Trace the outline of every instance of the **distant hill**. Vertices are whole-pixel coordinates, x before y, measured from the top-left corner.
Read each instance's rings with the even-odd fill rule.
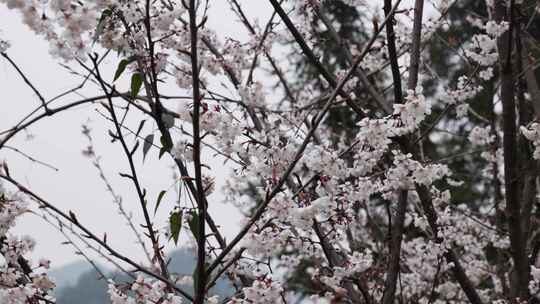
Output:
[[[99,280],[99,274],[88,263],[82,262],[77,262],[50,272],[52,278],[55,279],[57,286],[56,292],[57,304],[106,304],[110,303],[107,292],[107,283],[104,279]],[[192,275],[195,266],[196,260],[192,253],[184,249],[174,251],[167,256],[172,260],[169,264],[169,271],[173,273]],[[214,294],[224,297],[231,295],[232,289],[227,280],[220,280],[212,290]],[[101,270],[114,277],[116,281],[125,281],[129,278],[124,274],[111,272],[100,266]],[[185,290],[191,293],[193,292],[192,286],[184,286]]]
[[[57,304],[105,304],[110,303],[107,293],[107,282],[104,280],[98,280],[98,273],[93,269],[91,269],[79,276],[79,277],[75,284],[60,289],[56,292]]]
[[[62,289],[62,288],[75,285],[79,276],[85,272],[89,271],[93,268],[90,264],[84,261],[79,261],[72,263],[62,267],[50,270],[48,274],[54,281],[58,289]]]

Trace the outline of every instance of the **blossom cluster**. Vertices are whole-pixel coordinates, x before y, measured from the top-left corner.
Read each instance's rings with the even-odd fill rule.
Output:
[[[523,126],[519,129],[523,135],[527,140],[531,141],[534,147],[534,153],[533,155],[534,159],[540,159],[540,124],[535,122],[531,124],[531,125],[527,127]]]
[[[3,260],[0,264],[0,302],[8,304],[37,303],[45,303],[55,300],[48,293],[56,286],[44,271],[49,268],[49,261],[44,259],[40,260],[38,265],[33,266],[31,261],[25,258],[28,253],[33,250],[35,243],[33,239],[27,236],[19,237],[11,234],[10,230],[15,225],[17,218],[27,212],[27,204],[20,197],[6,193],[0,185],[0,256]]]
[[[135,295],[131,296],[127,295],[127,292],[120,290],[111,280],[108,291],[112,304],[132,304],[155,303],[157,302],[165,304],[180,304],[184,303],[181,297],[173,293],[166,292],[167,286],[165,283],[159,281],[151,280],[139,275],[135,281],[130,285],[130,291]]]

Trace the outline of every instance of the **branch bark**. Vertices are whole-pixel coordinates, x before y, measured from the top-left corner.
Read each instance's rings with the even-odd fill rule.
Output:
[[[162,276],[168,278],[169,276],[166,263],[165,262],[161,252],[161,248],[148,211],[144,191],[143,191],[139,181],[135,165],[133,159],[133,154],[128,147],[123,135],[121,128],[121,124],[116,115],[111,95],[105,84],[98,68],[97,57],[90,57],[94,65],[96,79],[99,83],[108,100],[108,110],[113,120],[116,131],[116,135],[121,144],[128,161],[131,174],[130,178],[132,181],[135,187],[143,213],[145,221],[145,227],[147,230],[152,246],[154,257],[158,262],[160,267]]]
[[[201,160],[200,156],[201,152],[201,142],[199,121],[200,117],[201,98],[199,86],[198,42],[198,28],[196,20],[197,14],[196,0],[190,0],[188,9],[189,13],[189,25],[191,45],[190,49],[193,90],[193,114],[192,118],[193,134],[193,157],[195,177],[198,215],[199,219],[198,223],[197,252],[197,259],[195,285],[195,295],[194,304],[203,304],[205,300],[207,276],[205,269],[206,247],[206,236],[205,227],[206,229],[207,208],[202,181]]]
[[[527,256],[523,240],[522,226],[520,222],[521,209],[520,192],[521,179],[518,171],[520,166],[518,155],[515,94],[514,93],[515,81],[513,75],[512,57],[513,41],[513,37],[515,25],[514,12],[514,1],[512,0],[507,8],[505,1],[497,1],[495,5],[494,17],[497,22],[505,20],[509,22],[509,29],[497,39],[497,43],[499,54],[500,92],[500,96],[502,104],[503,128],[503,141],[505,186],[506,210],[509,233],[510,233],[510,248],[512,259],[514,263],[514,269],[511,281],[511,297],[515,298],[526,299],[528,294],[528,280],[529,272]]]

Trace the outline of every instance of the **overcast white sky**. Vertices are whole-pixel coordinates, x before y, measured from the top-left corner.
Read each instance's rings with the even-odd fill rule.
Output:
[[[98,154],[103,155],[102,164],[115,189],[123,196],[125,208],[133,211],[136,223],[143,223],[132,183],[118,176],[119,171],[127,172],[127,163],[118,144],[111,144],[106,129],[113,127],[95,112],[96,105],[87,105],[44,120],[29,129],[34,138],[29,141],[23,132],[9,144],[60,169],[58,172],[31,162],[15,153],[1,151],[0,160],[7,159],[12,175],[30,188],[63,210],[72,210],[78,215],[78,219],[98,235],[108,232],[108,242],[121,252],[137,260],[142,260],[144,256],[136,245],[134,236],[130,234],[105,188],[90,160],[84,157],[81,152],[87,145],[87,141],[81,134],[81,125],[90,120]],[[0,4],[0,36],[13,44],[8,53],[47,99],[78,84],[80,81],[71,75],[49,56],[47,43],[28,30],[17,13]],[[2,93],[0,100],[0,131],[12,126],[39,104],[39,100],[17,75],[9,64],[2,58],[0,62],[0,86]],[[14,232],[32,235],[38,242],[32,258],[47,257],[52,259],[54,268],[82,258],[75,255],[72,247],[59,244],[65,240],[61,234],[41,219],[33,215],[25,215]],[[150,202],[154,201],[160,190],[169,189],[172,183],[170,161],[157,161],[157,153],[150,153],[145,164],[140,166],[140,174],[144,185],[148,190]],[[218,30],[221,35],[240,38],[246,35],[242,26],[229,11],[227,1],[212,1],[208,26]],[[219,193],[210,197],[210,211],[225,228],[225,234],[232,238],[238,226],[239,216],[232,206],[222,205]],[[266,1],[246,1],[241,1],[251,19],[259,18],[263,23],[272,11]],[[166,225],[165,220],[175,196],[166,196],[156,218],[156,224]],[[210,161],[218,180],[218,189],[229,171],[220,161]],[[111,75],[118,62],[117,57],[113,56],[105,63]],[[83,93],[88,97],[94,92],[91,87]],[[77,96],[73,95],[65,102],[76,100]],[[151,129],[149,124],[145,127],[146,133]]]

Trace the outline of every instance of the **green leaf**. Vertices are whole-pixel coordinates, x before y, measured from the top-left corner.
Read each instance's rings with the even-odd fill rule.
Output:
[[[143,147],[143,162],[144,162],[146,155],[150,149],[153,144],[154,136],[154,134],[150,134],[145,137]]]
[[[130,62],[128,60],[124,59],[122,59],[118,65],[118,66],[115,72],[114,76],[113,81],[116,81],[122,74],[125,70],[127,66]]]
[[[136,133],[135,137],[138,137],[146,121],[147,120],[142,120],[140,123]]]
[[[125,70],[128,65],[135,61],[137,57],[136,56],[132,56],[126,59],[122,59],[119,64],[115,73],[113,82],[114,81],[116,81],[122,74]],[[141,73],[137,73],[135,74],[139,74]]]
[[[112,11],[109,9],[105,9],[102,13],[96,28],[96,30],[93,37],[93,43],[95,43],[96,42],[103,31],[105,27],[105,20],[106,18],[111,16],[112,15]]]
[[[169,129],[173,127],[174,125],[174,116],[166,113],[165,113],[163,114],[162,115],[162,120],[165,127]]]
[[[139,146],[139,141],[137,140],[134,146],[130,152],[130,154],[132,157],[134,153],[135,153]]]
[[[154,212],[154,216],[155,215],[160,204],[166,192],[166,190],[162,190],[159,194],[157,200]]]
[[[183,215],[182,210],[175,210],[170,214],[169,221],[171,233],[171,237],[174,241],[176,246],[177,245],[179,236],[181,229],[182,219]]]
[[[159,158],[163,157],[162,156],[165,152],[169,152],[172,148],[173,146],[172,139],[169,132],[167,131],[163,133],[164,134],[160,137],[160,141],[162,146],[160,150]]]
[[[138,94],[142,85],[143,81],[143,77],[141,73],[135,73],[132,75],[131,82],[131,97],[134,99]]]
[[[199,217],[197,213],[193,211],[191,212],[190,213],[191,217],[189,221],[188,222],[189,227],[192,233],[197,241],[199,240]]]

